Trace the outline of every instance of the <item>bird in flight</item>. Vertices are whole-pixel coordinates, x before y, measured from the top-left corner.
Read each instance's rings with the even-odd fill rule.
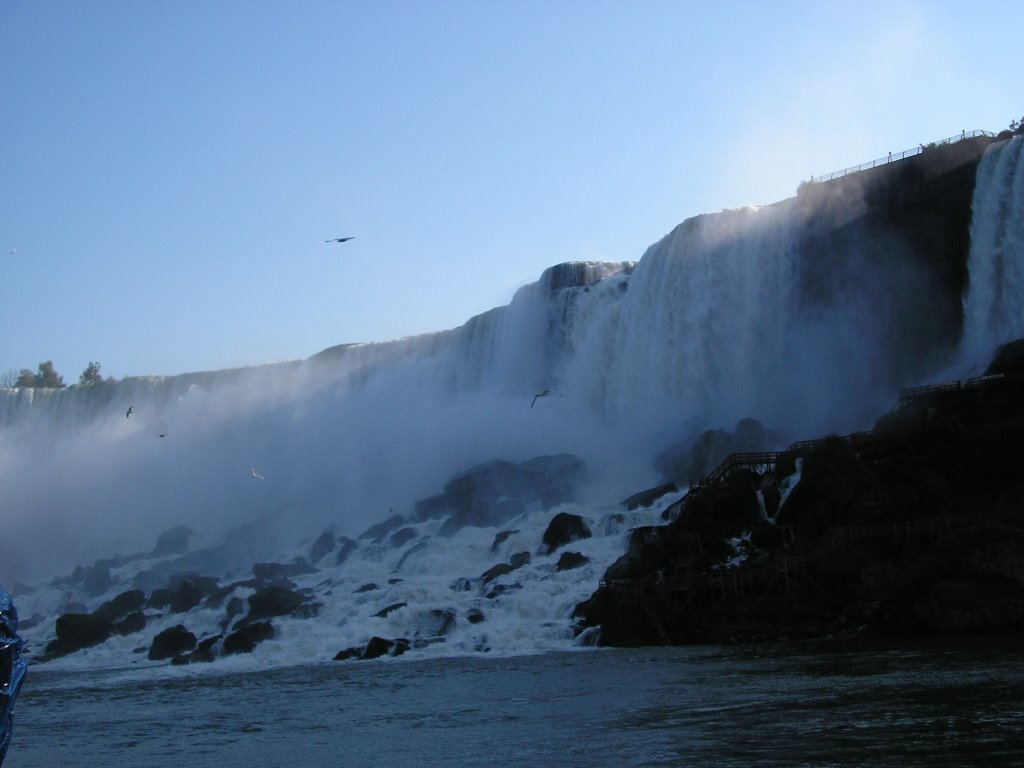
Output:
[[[333,243],[331,242],[343,243],[355,238],[352,236],[350,237],[342,237],[325,240],[326,243]]]
[[[531,403],[531,408],[533,407],[538,399],[544,397],[554,394],[564,397],[565,396],[548,389],[546,389],[536,394],[535,395]]]
[[[251,473],[256,479],[263,480],[265,479],[263,475],[258,472],[255,468],[250,468]]]
[[[131,414],[132,416],[133,410],[133,406],[129,406],[125,414],[126,418],[130,417]]]

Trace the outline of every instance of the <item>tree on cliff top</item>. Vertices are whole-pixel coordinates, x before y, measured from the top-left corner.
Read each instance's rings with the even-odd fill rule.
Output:
[[[79,384],[86,385],[103,382],[103,378],[100,372],[100,363],[90,361],[88,365],[80,375]]]
[[[51,361],[46,361],[39,364],[38,369],[38,373],[34,374],[29,369],[22,369],[15,383],[16,387],[39,388],[61,388],[65,387],[62,376],[56,373],[54,369]]]

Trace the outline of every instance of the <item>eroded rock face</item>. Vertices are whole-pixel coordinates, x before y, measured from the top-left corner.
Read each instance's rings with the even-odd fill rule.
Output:
[[[582,630],[600,627],[600,643],[612,645],[707,642],[831,636],[863,633],[1024,632],[1024,534],[1019,533],[1024,503],[1024,477],[1019,468],[1020,445],[1024,444],[1024,378],[1007,375],[961,387],[939,387],[906,397],[898,410],[881,418],[872,432],[800,444],[763,466],[741,464],[673,505],[670,524],[633,530],[626,553],[606,571],[604,585],[575,611]],[[1010,366],[1014,357],[1007,351],[1002,362]]]

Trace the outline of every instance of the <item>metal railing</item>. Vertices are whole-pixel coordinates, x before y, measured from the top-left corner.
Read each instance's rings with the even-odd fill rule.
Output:
[[[931,143],[927,145],[922,144],[917,147],[897,153],[890,153],[885,157],[840,170],[832,173],[819,176],[812,176],[810,182],[815,183],[824,182],[914,156],[921,153],[927,148],[951,144],[970,139],[981,137],[995,138],[995,134],[987,131],[975,130],[969,132],[963,131],[960,136],[955,136]]]

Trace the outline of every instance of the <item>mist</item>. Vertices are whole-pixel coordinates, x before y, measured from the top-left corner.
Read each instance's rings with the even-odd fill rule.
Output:
[[[899,232],[867,217],[856,184],[845,184],[843,200],[802,195],[768,207],[730,210],[688,219],[633,261],[555,266],[518,291],[509,305],[493,309],[449,331],[382,343],[341,345],[303,361],[172,377],[136,378],[57,390],[0,390],[0,482],[5,535],[0,546],[0,583],[30,583],[64,574],[98,558],[151,550],[160,532],[181,524],[194,530],[193,548],[217,543],[238,526],[251,525],[247,557],[269,559],[328,527],[352,537],[393,513],[410,514],[417,500],[437,494],[455,473],[494,459],[521,461],[540,455],[572,452],[587,464],[587,499],[609,504],[660,481],[655,457],[709,429],[731,429],[743,418],[759,419],[781,447],[794,440],[867,429],[896,402],[898,387],[920,383],[1024,333],[1022,325],[1020,138],[991,148],[978,173],[964,346],[960,346],[959,296],[942,305],[935,269]]]

